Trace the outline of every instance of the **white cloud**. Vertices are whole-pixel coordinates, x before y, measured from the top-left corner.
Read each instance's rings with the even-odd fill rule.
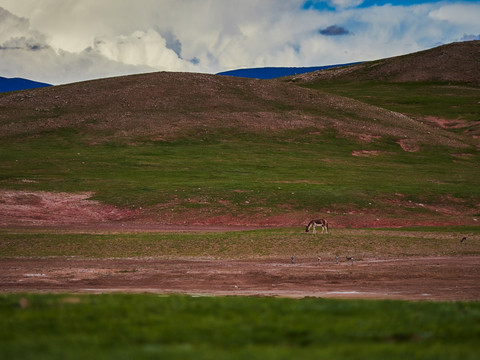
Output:
[[[480,34],[480,4],[445,1],[413,6],[394,6],[390,5],[355,8],[362,0],[331,0],[330,5],[336,7],[337,11],[322,12],[312,9],[302,10],[303,0],[161,0],[81,0],[0,0],[0,39],[0,76],[19,76],[57,84],[91,78],[160,70],[210,72],[216,72],[241,67],[264,66],[313,66],[376,59],[424,49],[442,43],[457,41],[471,34]],[[333,27],[341,28],[347,36],[324,36],[319,31]]]
[[[112,37],[99,37],[95,39],[93,50],[108,59],[119,62],[124,64],[141,66],[144,65],[157,69],[172,70],[176,71],[188,69],[190,64],[182,60],[178,56],[172,49],[168,49],[166,45],[166,40],[153,30],[143,31],[138,30],[127,36],[123,35]]]
[[[4,9],[0,8],[0,43],[15,42],[15,39],[28,39],[29,42],[46,42],[45,36],[36,31],[30,30],[29,21],[25,18],[21,18],[12,14]]]
[[[0,7],[0,76],[7,77],[22,77],[56,84],[79,81],[87,79],[133,73],[155,71],[156,69],[147,64],[139,63],[123,63],[102,55],[101,51],[89,48],[79,52],[72,52],[54,48],[50,44],[46,35],[31,29],[28,20],[14,15]]]
[[[480,22],[480,3],[460,3],[458,4],[443,5],[431,11],[429,15],[432,19],[454,25],[468,28],[472,27],[478,30]]]

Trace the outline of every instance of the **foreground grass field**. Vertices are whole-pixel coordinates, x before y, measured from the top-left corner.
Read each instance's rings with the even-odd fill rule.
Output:
[[[337,358],[364,359],[477,359],[480,334],[480,303],[443,303],[384,301],[344,301],[306,298],[301,300],[270,298],[205,297],[138,295],[47,295],[17,294],[0,296],[0,357],[6,359],[147,359],[165,358],[188,359],[327,359]]]

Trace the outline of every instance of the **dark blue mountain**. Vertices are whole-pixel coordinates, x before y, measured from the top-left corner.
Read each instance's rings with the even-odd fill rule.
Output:
[[[36,88],[42,87],[53,86],[49,84],[33,81],[27,79],[19,78],[8,78],[0,77],[0,92],[5,92],[21,90]]]
[[[253,68],[240,69],[227,71],[218,73],[217,75],[222,75],[238,77],[261,79],[270,79],[306,73],[321,70],[325,70],[331,68],[356,64],[357,63],[350,63],[346,64],[332,65],[325,66],[303,67],[275,67]]]

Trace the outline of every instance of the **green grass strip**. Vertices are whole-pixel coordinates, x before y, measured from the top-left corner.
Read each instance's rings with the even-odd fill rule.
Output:
[[[4,359],[186,359],[328,359],[337,358],[362,359],[477,359],[480,334],[480,303],[444,303],[385,301],[349,301],[305,298],[301,300],[272,298],[226,297],[204,297],[139,295],[51,295],[15,294],[0,296],[0,340],[0,357]]]
[[[311,257],[334,258],[336,254],[342,254],[354,251],[358,260],[365,258],[386,258],[402,256],[445,256],[480,255],[480,242],[476,240],[480,234],[480,227],[433,228],[387,229],[330,229],[330,234],[317,234],[305,233],[304,228],[299,226],[295,228],[280,228],[263,230],[204,233],[187,232],[183,233],[62,233],[53,232],[0,231],[0,258],[27,257],[73,256],[91,258],[156,257],[163,258],[186,257],[199,258],[203,257],[223,259],[268,258],[279,258],[294,254],[298,257]],[[469,240],[461,245],[459,241],[466,235]]]

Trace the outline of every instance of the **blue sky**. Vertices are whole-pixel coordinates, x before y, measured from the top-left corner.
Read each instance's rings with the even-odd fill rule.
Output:
[[[304,2],[302,9],[315,9],[319,11],[329,10],[332,11],[336,11],[337,9],[346,7],[349,8],[366,8],[374,6],[382,6],[386,5],[399,6],[409,6],[422,4],[435,3],[439,3],[439,0],[381,0],[347,1],[328,1],[308,0]],[[465,0],[462,2],[472,2],[470,3],[478,2],[478,0]],[[450,3],[453,1],[445,1]],[[342,4],[346,4],[343,7]]]
[[[23,77],[38,81],[59,84],[103,77],[155,71],[179,71],[213,73],[240,68],[282,66],[319,66],[371,60],[405,54],[452,42],[480,39],[480,1],[433,0],[419,1],[327,0],[126,0],[0,0],[0,77]]]

